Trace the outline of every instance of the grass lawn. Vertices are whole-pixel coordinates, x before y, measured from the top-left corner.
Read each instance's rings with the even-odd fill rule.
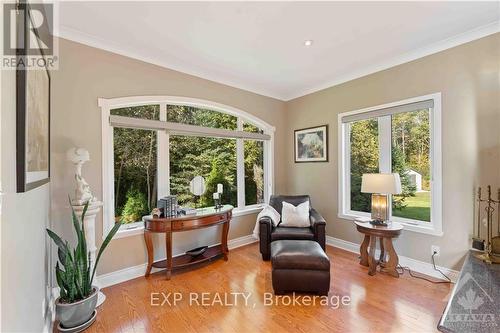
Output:
[[[418,220],[423,221],[430,221],[430,192],[417,192],[414,197],[407,197],[405,201],[406,207],[400,210],[393,210],[393,215],[399,217]]]

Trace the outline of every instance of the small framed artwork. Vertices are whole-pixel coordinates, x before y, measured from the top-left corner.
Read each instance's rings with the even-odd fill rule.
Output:
[[[296,130],[294,132],[294,141],[295,163],[308,162],[328,162],[328,125],[323,125],[315,127]]]
[[[16,70],[16,158],[17,192],[25,192],[49,182],[50,164],[50,75],[46,65],[42,68],[23,68],[19,65]],[[17,21],[20,27],[17,32],[25,35],[17,37],[27,41],[28,33],[33,26],[31,14],[28,9],[23,18]],[[39,44],[37,49],[30,49],[29,54],[26,46],[17,49],[17,56],[19,60],[30,57],[45,58],[42,49]]]

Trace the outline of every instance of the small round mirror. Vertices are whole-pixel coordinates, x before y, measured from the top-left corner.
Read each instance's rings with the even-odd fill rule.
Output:
[[[201,176],[197,176],[193,178],[190,183],[190,191],[193,195],[198,196],[200,196],[204,194],[206,190],[205,179]]]

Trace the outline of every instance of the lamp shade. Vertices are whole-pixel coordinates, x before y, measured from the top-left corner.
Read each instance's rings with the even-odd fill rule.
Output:
[[[366,193],[393,194],[401,194],[402,192],[400,177],[398,173],[384,174],[379,173],[377,174],[362,174],[362,181],[361,192]]]

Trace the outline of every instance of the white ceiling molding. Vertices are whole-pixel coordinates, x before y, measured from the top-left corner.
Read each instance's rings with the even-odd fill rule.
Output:
[[[159,58],[160,57],[149,56],[145,56],[126,46],[115,43],[111,41],[104,40],[98,37],[73,29],[63,26],[59,26],[58,33],[56,33],[58,37],[66,39],[100,49],[124,56],[162,67],[212,81],[218,83],[226,85],[280,100],[284,100],[283,96],[273,94],[260,88],[226,80],[222,80],[206,72],[193,71],[193,69],[183,66],[174,65]]]
[[[287,101],[297,98],[322,90],[365,76],[421,58],[482,38],[496,33],[500,32],[500,20],[486,25],[461,34],[441,41],[428,46],[393,58],[383,63],[376,64],[373,66],[367,67],[340,77],[305,90],[299,91],[292,95],[286,96],[282,100]]]
[[[119,6],[109,2],[61,2],[58,28],[54,33],[59,37],[222,84],[285,101],[299,97],[439,52],[495,33],[500,32],[500,3],[490,2],[362,2],[319,2],[315,3],[293,2],[181,2],[121,2]],[[314,45],[304,48],[304,41],[314,39]]]

